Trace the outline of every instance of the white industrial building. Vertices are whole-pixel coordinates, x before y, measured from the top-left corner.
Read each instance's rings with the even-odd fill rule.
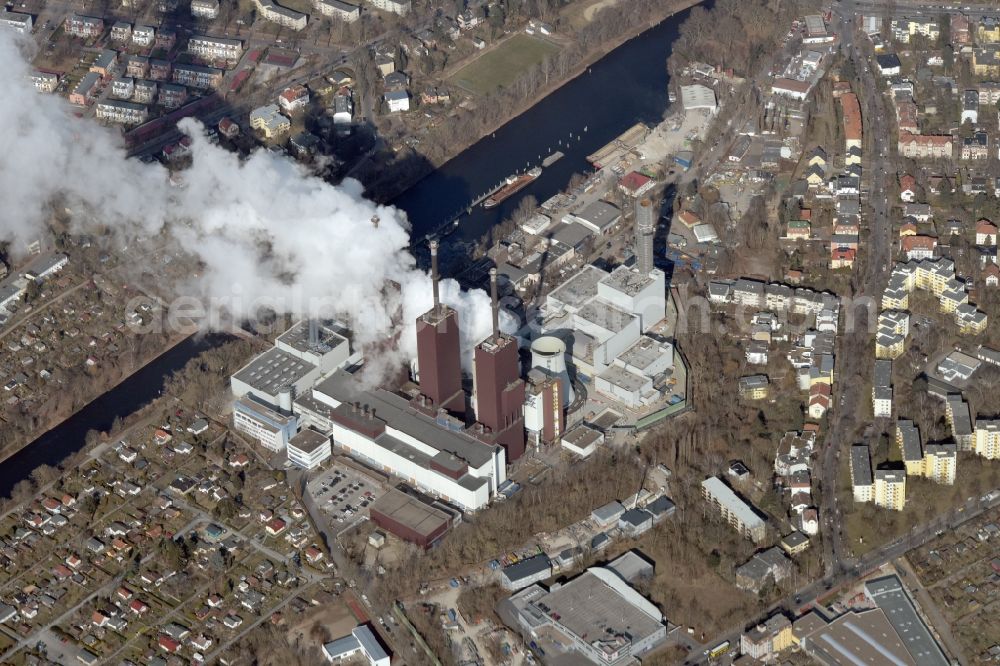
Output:
[[[619,267],[611,274],[590,264],[548,295],[543,311],[542,328],[546,333],[566,340],[576,372],[586,378],[596,378],[613,366],[617,367],[601,383],[607,388],[618,379],[630,379],[621,373],[635,373],[641,366],[653,371],[672,367],[674,350],[668,344],[655,342],[648,338],[638,347],[644,332],[651,329],[664,318],[666,305],[665,275],[655,267],[646,276],[628,267]],[[624,393],[634,396],[648,395],[647,379],[655,379],[657,372],[647,375],[640,373],[636,377],[644,377],[639,386],[635,380],[626,381],[627,389]],[[649,348],[660,346],[669,359],[648,359]],[[630,359],[616,363],[616,359],[631,351]],[[634,402],[642,402],[641,397],[634,397]]]
[[[252,439],[270,450],[277,452],[284,451],[290,439],[294,436],[297,426],[297,418],[289,412],[284,413],[265,405],[249,396],[243,396],[234,403],[233,423],[234,429]]]
[[[478,438],[478,430],[465,428],[461,422],[423,407],[416,399],[382,389],[368,389],[344,367],[361,365],[361,355],[351,354],[345,330],[335,323],[299,322],[276,339],[275,347],[259,355],[231,377],[231,390],[237,399],[234,411],[234,427],[274,451],[286,450],[292,464],[311,470],[329,457],[333,447],[365,464],[401,478],[422,491],[451,502],[465,511],[474,511],[486,506],[506,479],[506,452],[502,446]]]
[[[332,663],[349,659],[357,655],[362,656],[369,666],[389,666],[391,658],[367,625],[361,625],[352,630],[350,635],[332,641],[323,645],[323,653],[327,660]]]
[[[30,34],[33,28],[33,19],[31,15],[23,13],[6,11],[0,12],[0,23],[17,32],[24,34]]]
[[[563,584],[554,584],[548,590],[536,584],[512,596],[508,603],[512,606],[519,628],[528,640],[535,641],[557,660],[567,663],[588,663],[610,666],[636,662],[637,658],[654,649],[666,640],[667,628],[664,616],[657,607],[632,588],[615,570],[604,567],[590,567],[582,574]]]
[[[289,461],[299,467],[308,470],[316,468],[331,456],[331,446],[329,437],[309,428],[304,428],[287,442],[287,453]]]
[[[383,389],[366,390],[355,377],[341,369],[314,387],[310,394],[295,401],[295,410],[318,431],[331,433],[334,447],[372,467],[405,479],[420,490],[451,502],[467,511],[474,511],[486,506],[506,477],[506,452],[501,446],[480,441],[463,430],[463,424],[443,415],[433,417],[424,413],[403,396]]]
[[[705,85],[697,84],[681,86],[681,97],[682,105],[685,111],[694,110],[707,110],[714,114],[718,108],[715,91]]]
[[[291,389],[291,398],[305,393],[321,377],[345,365],[352,359],[348,341],[339,325],[329,322],[324,323],[300,321],[277,338],[274,348],[256,357],[231,377],[231,389],[237,398],[251,393],[255,398],[274,408],[282,408],[280,396],[284,389]],[[292,409],[287,403],[283,408]],[[352,357],[356,362],[361,357]]]

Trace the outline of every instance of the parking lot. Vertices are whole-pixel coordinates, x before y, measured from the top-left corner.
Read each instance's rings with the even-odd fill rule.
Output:
[[[368,518],[367,507],[382,494],[381,484],[374,479],[355,470],[341,466],[334,466],[309,482],[309,490],[317,505],[329,518],[334,531],[339,533]]]

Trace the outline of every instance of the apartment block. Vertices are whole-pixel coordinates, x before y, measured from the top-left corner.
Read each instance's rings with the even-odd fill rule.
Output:
[[[1000,459],[1000,420],[990,420],[978,419],[975,422],[974,439],[974,452],[980,456],[989,459]]]
[[[853,497],[855,502],[863,503],[872,501],[874,494],[874,485],[869,447],[865,445],[854,445],[851,450],[850,467],[852,483]]]
[[[905,500],[906,473],[902,470],[876,470],[874,477],[874,496],[873,500],[876,506],[883,508],[900,511],[904,508]]]
[[[702,496],[717,508],[724,519],[742,535],[756,543],[764,539],[765,535],[765,522],[754,510],[751,506],[742,500],[733,490],[717,477],[711,477],[702,482]]]
[[[956,477],[957,457],[957,447],[955,443],[946,443],[944,444],[929,444],[924,447],[924,456],[922,468],[920,475],[940,484],[947,485],[953,485]]]
[[[919,431],[915,424],[909,420],[898,420],[896,429],[895,442],[900,448],[905,469],[907,474],[916,475],[921,475],[923,470],[924,458]]]

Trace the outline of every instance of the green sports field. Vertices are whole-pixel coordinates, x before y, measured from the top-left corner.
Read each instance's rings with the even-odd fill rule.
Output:
[[[546,40],[522,33],[512,37],[499,46],[488,51],[455,73],[450,79],[453,83],[476,94],[487,94],[499,88],[508,86],[530,67],[543,61],[546,56],[558,52],[560,47]]]

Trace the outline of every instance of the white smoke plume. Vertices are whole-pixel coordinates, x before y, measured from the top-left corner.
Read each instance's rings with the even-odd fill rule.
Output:
[[[356,345],[384,343],[394,335],[393,315],[401,312],[403,328],[398,351],[376,361],[383,367],[397,366],[415,356],[414,318],[431,306],[430,276],[416,268],[409,247],[409,225],[404,212],[363,199],[361,185],[351,179],[336,187],[309,175],[293,161],[261,150],[245,160],[206,141],[199,123],[187,119],[180,127],[192,136],[192,166],[183,173],[181,186],[172,186],[164,167],[127,158],[118,136],[93,122],[77,118],[65,99],[36,92],[31,84],[26,45],[15,42],[14,32],[0,30],[0,91],[0,121],[5,130],[0,136],[0,240],[10,241],[15,249],[44,236],[49,202],[56,196],[92,209],[98,222],[130,235],[151,236],[165,231],[188,253],[200,259],[207,269],[180,288],[181,293],[201,299],[214,315],[237,321],[253,317],[262,305],[296,316],[338,315],[353,328]],[[441,300],[459,310],[466,349],[490,333],[489,297],[482,291],[462,292],[452,279],[441,283]],[[392,282],[400,286],[399,292],[385,287]],[[380,218],[376,229],[370,221],[375,214]]]

